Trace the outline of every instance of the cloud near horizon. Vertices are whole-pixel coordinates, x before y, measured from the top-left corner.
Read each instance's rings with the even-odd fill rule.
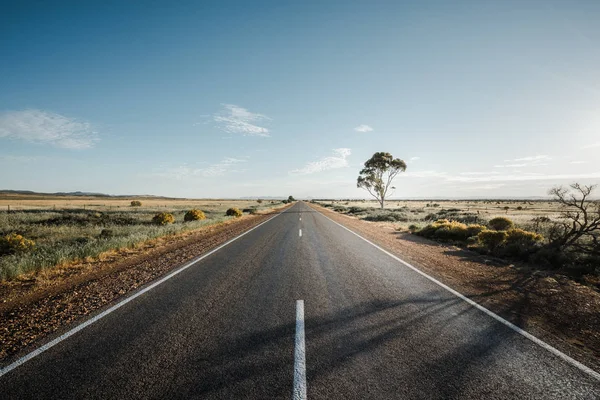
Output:
[[[88,122],[81,121],[58,114],[50,112],[34,109],[29,109],[20,111],[8,111],[0,114],[0,138],[4,138],[21,140],[37,144],[48,144],[58,148],[73,149],[87,149],[93,147],[99,139],[91,124]]]
[[[591,143],[580,148],[583,149],[588,149],[600,147],[600,140],[599,142]]]
[[[332,150],[334,155],[325,157],[317,161],[309,162],[302,168],[290,171],[289,174],[294,175],[305,175],[328,170],[348,167],[349,165],[347,157],[351,155],[351,149],[347,148],[337,148]]]
[[[354,128],[355,131],[363,133],[370,132],[374,130],[371,126],[364,124],[362,124]]]
[[[552,160],[552,157],[545,155],[537,155],[535,156],[529,156],[520,158],[503,160],[506,164],[494,165],[494,168],[519,168],[526,167],[543,166],[548,165],[546,162]]]
[[[269,137],[271,132],[267,128],[257,125],[258,122],[271,120],[271,118],[261,114],[253,113],[242,107],[231,104],[222,104],[223,108],[220,113],[213,115],[213,119],[222,130],[229,133],[241,134],[245,136],[252,136]]]

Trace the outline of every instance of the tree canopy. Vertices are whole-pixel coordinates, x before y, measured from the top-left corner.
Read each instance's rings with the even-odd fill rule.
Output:
[[[398,158],[394,158],[390,153],[384,152],[376,152],[371,158],[364,163],[364,167],[360,172],[357,181],[357,187],[367,190],[380,204],[381,208],[384,208],[385,199],[392,194],[395,187],[391,186],[393,180],[397,174],[406,170],[407,166],[405,162]]]

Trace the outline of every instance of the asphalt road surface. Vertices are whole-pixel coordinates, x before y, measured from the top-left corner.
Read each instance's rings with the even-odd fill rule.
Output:
[[[307,399],[496,399],[516,398],[539,399],[599,399],[600,381],[490,317],[300,202],[274,218],[16,368],[0,377],[0,399],[235,399],[292,399],[295,383],[305,376]],[[301,364],[297,331],[298,300],[303,300],[305,364]]]

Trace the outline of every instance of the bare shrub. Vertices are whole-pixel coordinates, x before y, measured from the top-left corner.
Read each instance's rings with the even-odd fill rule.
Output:
[[[588,199],[597,185],[586,186],[575,183],[566,188],[562,187],[553,188],[549,192],[561,206],[562,210],[560,217],[561,222],[556,222],[553,226],[550,233],[550,247],[562,251],[566,251],[577,252],[584,255],[594,257],[600,257],[600,202],[594,202]]]

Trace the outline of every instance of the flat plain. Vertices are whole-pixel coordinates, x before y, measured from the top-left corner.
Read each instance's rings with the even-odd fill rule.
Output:
[[[101,256],[103,253],[124,248],[134,248],[151,239],[197,230],[207,226],[221,223],[233,218],[224,214],[228,208],[237,208],[248,213],[260,213],[270,208],[282,205],[281,201],[269,200],[259,202],[255,200],[209,200],[150,198],[136,197],[132,198],[26,195],[1,195],[0,200],[0,237],[12,234],[17,234],[35,243],[31,251],[21,251],[0,255],[0,279],[12,279],[20,275],[42,270],[67,263],[82,261]],[[204,212],[206,219],[188,222],[184,222],[184,214],[190,209],[197,209]],[[173,215],[175,222],[171,224],[160,225],[152,222],[153,217],[159,213],[168,213]],[[143,205],[135,207],[131,206],[131,200],[138,200]]]
[[[498,216],[510,218],[517,226],[528,227],[534,223],[535,218],[545,217],[554,221],[558,220],[562,208],[558,202],[545,200],[491,200],[390,200],[385,203],[384,211],[396,212],[397,218],[391,217],[384,217],[378,218],[377,215],[382,213],[376,201],[362,200],[316,200],[319,204],[333,208],[338,207],[342,212],[354,207],[350,212],[356,214],[363,219],[384,222],[392,222],[397,221],[401,227],[406,227],[411,224],[425,225],[438,219],[444,218],[474,223],[478,220],[489,220]],[[360,212],[359,208],[365,210]]]

